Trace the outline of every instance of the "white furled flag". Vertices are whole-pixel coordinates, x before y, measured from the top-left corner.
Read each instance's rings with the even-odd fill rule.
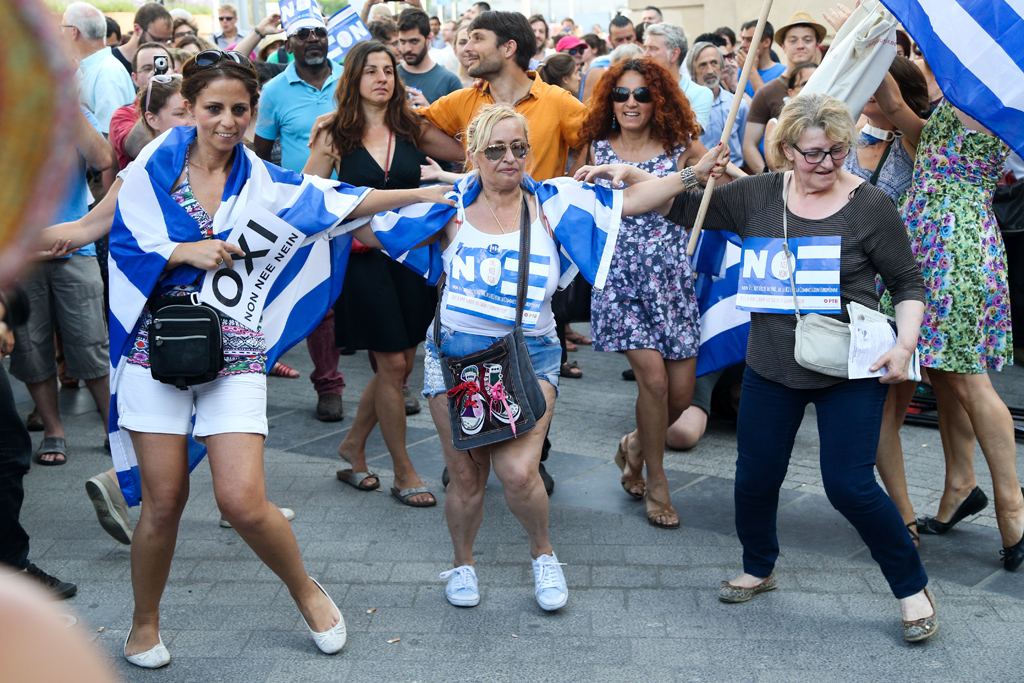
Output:
[[[899,20],[920,48],[946,98],[954,105],[981,123],[1007,143],[1019,154],[1024,155],[1024,0],[882,0]]]

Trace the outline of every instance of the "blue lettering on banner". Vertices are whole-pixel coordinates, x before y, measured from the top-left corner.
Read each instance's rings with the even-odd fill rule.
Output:
[[[488,248],[461,246],[452,257],[446,295],[446,306],[448,310],[505,324],[515,324],[519,250],[492,251],[492,246]],[[538,321],[552,264],[548,256],[531,254],[526,301],[524,309],[522,326],[527,329],[534,329]]]
[[[741,268],[736,303],[738,309],[754,312],[771,313],[795,313],[789,273],[789,267],[796,267],[793,274],[801,313],[837,314],[842,312],[840,289],[841,236],[829,237],[806,237],[788,239],[792,259],[787,259],[783,249],[783,240],[768,238],[748,238],[743,241]]]
[[[370,33],[352,5],[349,5],[330,17],[327,24],[328,30],[328,57],[339,63],[343,62],[344,56],[354,43],[371,38]]]
[[[282,26],[287,32],[294,23],[303,19],[315,19],[319,21],[321,17],[320,12],[316,4],[311,0],[282,0],[279,4],[279,10],[281,17]]]

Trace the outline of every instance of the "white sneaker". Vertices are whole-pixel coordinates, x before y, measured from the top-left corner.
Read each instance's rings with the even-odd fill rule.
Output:
[[[477,576],[474,567],[470,565],[463,565],[440,574],[441,579],[450,578],[444,594],[451,605],[462,607],[472,607],[478,605],[480,601]]]
[[[285,518],[289,522],[295,519],[295,512],[289,508],[278,507],[279,510]],[[222,513],[219,524],[223,528],[233,528],[230,522],[224,518]]]
[[[568,591],[563,572],[561,568],[566,563],[559,563],[553,552],[551,556],[545,554],[532,561],[535,584],[535,596],[539,606],[548,611],[553,611],[561,608],[566,604],[568,597]]]
[[[120,543],[130,546],[132,538],[132,530],[128,513],[128,507],[117,481],[106,471],[87,480],[85,487],[88,495],[94,506],[101,527],[111,536]]]

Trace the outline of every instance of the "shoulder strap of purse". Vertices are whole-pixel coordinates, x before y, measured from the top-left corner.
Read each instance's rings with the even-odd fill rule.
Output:
[[[800,315],[800,311],[796,294],[796,290],[794,274],[795,266],[795,261],[788,247],[788,220],[787,216],[788,210],[788,185],[791,172],[786,172],[783,177],[783,228],[784,236],[783,247],[787,262],[787,267],[791,284],[791,291],[793,298],[795,315],[798,323],[801,320]]]
[[[521,190],[522,200],[519,259],[516,314],[515,327],[520,327],[527,297],[527,290],[529,278],[530,241],[531,223],[529,217],[529,208],[525,192]]]
[[[876,168],[868,182],[872,185],[876,185],[882,169],[890,153],[892,147],[899,138],[895,135],[888,143],[885,148]],[[855,149],[852,153],[856,153]]]

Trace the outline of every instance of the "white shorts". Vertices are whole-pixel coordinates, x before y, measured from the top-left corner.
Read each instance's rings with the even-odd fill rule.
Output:
[[[256,373],[222,376],[212,381],[181,391],[174,386],[154,380],[149,369],[129,363],[124,367],[117,389],[118,426],[123,429],[146,433],[192,435],[197,438],[226,433],[254,433],[268,436],[268,426],[266,415],[266,374]],[[196,414],[194,430],[192,424],[193,404]]]

